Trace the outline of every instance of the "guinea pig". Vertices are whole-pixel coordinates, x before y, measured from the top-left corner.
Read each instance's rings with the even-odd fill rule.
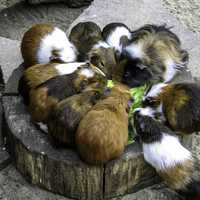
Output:
[[[90,89],[86,88],[82,93],[76,94],[61,101],[57,104],[55,108],[52,112],[47,123],[48,127],[48,131],[49,137],[51,141],[54,145],[58,147],[63,146],[74,147],[75,145],[75,134],[78,126],[81,120],[85,115],[101,97],[101,95],[103,92],[104,87],[106,87],[106,81],[105,83],[101,85],[98,83]],[[102,88],[102,92],[101,90],[100,88]]]
[[[143,101],[143,105],[147,113],[151,113],[151,115],[156,117],[160,119],[164,122],[174,131],[180,134],[190,134],[197,131],[200,131],[200,85],[195,83],[183,83],[165,84],[161,83],[153,86],[150,90],[145,96]]]
[[[154,167],[157,172],[164,181],[168,187],[169,187],[185,197],[188,200],[196,200],[200,199],[200,181],[196,179],[194,172],[194,168],[195,162],[190,151],[187,150],[180,142],[176,134],[162,123],[151,116],[149,116],[143,108],[140,108],[135,111],[134,116],[134,123],[136,130],[137,134],[140,136],[142,143],[144,157],[147,163]]]
[[[52,25],[48,24],[37,24],[32,27],[24,34],[21,45],[21,50],[22,56],[24,60],[25,67],[29,67],[36,64],[46,64],[52,62],[50,61],[64,62],[64,63],[76,61],[77,57],[77,51],[75,47],[68,39],[64,31]]]
[[[110,93],[106,95],[103,99],[97,102],[88,113],[84,116],[79,125],[76,134],[76,144],[80,157],[86,162],[90,164],[102,164],[108,161],[118,157],[123,153],[124,149],[127,144],[128,140],[128,101],[132,98],[128,87],[124,85],[118,83],[112,88]]]
[[[113,73],[116,69],[117,61],[115,51],[113,47],[111,47],[106,43],[102,41],[101,41],[94,45],[93,47],[89,53],[88,54],[89,58],[89,62],[98,68],[105,74],[108,79],[112,79],[112,75]]]
[[[134,72],[131,72],[132,70],[135,71],[135,67],[145,70],[149,71],[152,77],[152,83],[164,82],[166,83],[172,81],[175,75],[183,70],[186,70],[187,65],[188,61],[188,55],[187,51],[183,50],[180,42],[179,38],[164,25],[162,26],[150,25],[146,25],[140,28],[132,33],[132,38],[130,44],[124,48],[122,53],[124,57],[132,61],[132,65],[127,65],[127,67],[124,71],[123,83],[124,83],[132,87],[132,81],[131,83],[132,76],[134,79]]]
[[[53,78],[48,80],[30,91],[30,97],[29,110],[31,114],[33,121],[46,123],[48,118],[52,111],[59,101],[60,101],[68,97],[81,92],[82,91],[89,85],[93,83],[100,82],[102,79],[102,75],[97,73],[96,72],[93,68],[86,66],[84,67],[78,68],[74,73],[70,74],[57,76]]]
[[[42,64],[38,64],[30,67],[25,70],[22,77],[20,78],[18,86],[18,91],[23,98],[25,105],[28,105],[29,103],[29,94],[30,90],[35,88],[48,80],[54,77],[61,75],[70,74],[74,72],[78,67],[86,66],[87,64],[88,63],[80,62],[76,62],[74,63],[68,63],[62,64],[56,63]]]
[[[114,47],[115,51],[117,52],[118,56],[120,56],[124,47],[128,45],[132,35],[131,32],[131,31],[126,25],[122,23],[118,23],[114,22],[107,25],[103,28],[102,35],[105,42],[109,44],[109,46]]]
[[[99,26],[95,23],[90,21],[86,22],[81,22],[74,26],[71,31],[69,36],[69,40],[74,44],[79,53],[78,60],[80,61],[84,61],[88,59],[88,53],[92,48],[92,47],[100,41],[102,40],[101,30]]]

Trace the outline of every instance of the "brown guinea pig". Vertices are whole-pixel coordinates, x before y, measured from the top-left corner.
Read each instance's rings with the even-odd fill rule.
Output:
[[[81,22],[74,26],[71,31],[69,36],[69,40],[74,44],[78,51],[79,55],[78,57],[79,61],[84,61],[87,59],[87,55],[90,50],[91,50],[93,46],[101,40],[102,40],[101,30],[99,26],[96,23],[88,21],[89,22]]]
[[[116,53],[113,47],[111,47],[106,43],[102,41],[101,41],[94,45],[93,47],[89,53],[89,55],[88,53],[90,63],[97,67],[105,74],[108,79],[112,79],[113,70],[114,72],[116,69],[117,61],[116,57]]]
[[[153,86],[150,90],[145,96],[143,102],[144,109],[142,110],[147,113],[151,113],[152,116],[156,116],[161,119],[173,130],[180,134],[190,134],[194,132],[200,131],[200,85],[195,83],[187,83],[165,84],[161,83]]]
[[[80,122],[80,121],[85,115],[93,106],[100,98],[103,91],[103,88],[106,87],[106,81],[105,83],[100,91],[101,87],[98,83],[97,86],[99,88],[92,88],[88,90],[87,87],[82,93],[74,95],[63,100],[58,103],[50,116],[47,124],[48,126],[48,133],[50,137],[52,143],[57,146],[57,147],[62,146],[74,147],[75,143],[75,136],[76,130]]]
[[[45,64],[55,60],[59,62],[73,62],[76,60],[77,54],[76,48],[74,46],[68,39],[65,33],[60,29],[52,25],[48,24],[37,24],[32,27],[24,34],[21,45],[21,51],[23,59],[24,59],[25,67],[29,67],[36,64]]]
[[[49,116],[49,115],[58,102],[68,97],[81,92],[82,91],[90,84],[103,81],[104,77],[102,79],[102,75],[96,73],[94,69],[88,66],[78,68],[74,73],[65,75],[57,76],[53,78],[48,80],[34,89],[33,88],[30,92],[30,101],[29,108],[32,118],[35,122],[46,122]]]
[[[18,86],[18,90],[21,95],[23,98],[25,104],[28,105],[29,103],[29,94],[30,90],[35,88],[48,80],[54,77],[61,75],[70,74],[74,72],[78,67],[81,67],[87,65],[86,63],[82,62],[76,62],[72,63],[67,63],[63,64],[55,63],[43,64],[39,64],[32,66],[25,70],[23,76],[20,78]]]
[[[127,144],[128,140],[128,112],[127,110],[128,106],[128,102],[131,97],[129,90],[129,88],[121,84],[116,84],[111,90],[110,94],[107,95],[104,99],[99,101],[84,117],[81,121],[78,127],[76,134],[76,143],[78,151],[82,159],[88,163],[93,164],[102,164],[112,159],[119,157],[123,153],[124,149]]]

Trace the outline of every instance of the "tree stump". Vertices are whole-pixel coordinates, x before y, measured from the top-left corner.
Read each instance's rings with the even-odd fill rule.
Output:
[[[3,98],[4,116],[4,135],[7,140],[9,150],[13,158],[17,168],[25,178],[30,181],[30,182],[48,190],[75,199],[95,200],[108,198],[132,192],[153,184],[159,180],[154,178],[156,175],[154,170],[144,161],[140,145],[136,143],[128,146],[123,154],[120,158],[113,160],[102,166],[94,166],[88,165],[81,160],[75,150],[65,149],[57,149],[53,148],[48,139],[47,134],[41,131],[38,127],[34,125],[28,112],[22,101],[21,97],[17,95],[17,88],[19,77],[22,75],[23,67],[21,66],[13,72],[6,86],[5,93]]]
[[[141,147],[137,142],[127,146],[122,156],[117,159],[113,160],[102,166],[96,166],[88,165],[82,161],[80,159],[76,151],[68,149],[55,149],[50,143],[48,139],[47,134],[40,130],[32,121],[27,109],[24,105],[21,98],[17,93],[17,84],[23,70],[22,65],[19,68],[15,70],[7,83],[3,99],[4,117],[4,135],[7,140],[8,148],[13,158],[17,168],[25,178],[30,181],[30,182],[48,190],[74,199],[96,200],[107,199],[128,193],[132,193],[151,185],[159,181],[154,170],[144,161]],[[186,77],[192,77],[187,75]]]

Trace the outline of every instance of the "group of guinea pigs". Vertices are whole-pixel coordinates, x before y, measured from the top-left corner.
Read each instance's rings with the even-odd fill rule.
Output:
[[[45,123],[48,128],[48,135],[51,142],[56,146],[75,147],[83,160],[90,164],[102,164],[121,155],[128,141],[128,127],[130,118],[143,147],[144,158],[157,172],[169,187],[183,195],[188,199],[200,199],[200,183],[194,175],[194,168],[195,162],[191,153],[180,143],[178,135],[189,134],[200,130],[200,86],[195,83],[177,83],[173,81],[176,75],[186,71],[189,57],[187,51],[182,48],[179,38],[165,25],[160,26],[154,25],[146,25],[132,32],[124,23],[110,23],[101,30],[99,26],[92,22],[82,22],[73,27],[68,38],[64,31],[52,25],[42,24],[35,25],[26,32],[22,40],[21,49],[25,69],[22,77],[19,82],[19,91],[23,98],[25,104],[27,105],[33,121]],[[144,95],[141,108],[137,108],[133,114],[129,116],[130,105],[135,100],[131,98],[130,88],[147,84],[152,85]],[[114,87],[108,87],[107,80],[113,80]]]

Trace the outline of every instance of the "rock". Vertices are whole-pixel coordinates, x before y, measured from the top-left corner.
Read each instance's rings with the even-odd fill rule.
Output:
[[[144,190],[139,191],[133,194],[131,194],[121,197],[114,198],[111,200],[180,200],[181,198],[178,194],[171,190],[167,188],[162,184],[159,184],[152,186],[144,189]]]
[[[20,97],[14,96],[3,96],[3,104],[6,122],[3,124],[7,124],[4,130],[8,143],[8,148],[15,162],[17,169],[32,183],[51,191],[71,198],[93,200],[103,199],[103,197],[112,197],[124,194],[131,191],[135,191],[155,183],[155,172],[149,165],[145,163],[140,147],[136,144],[127,147],[125,153],[117,159],[110,162],[104,166],[90,166],[81,161],[75,150],[66,149],[54,149],[49,142],[47,135],[38,129],[32,122],[29,114]]]
[[[38,188],[31,185],[26,182],[22,176],[16,169],[14,166],[10,165],[9,166],[4,169],[5,170],[0,171],[0,199],[7,200],[71,200],[69,199],[52,193]]]
[[[0,36],[13,39],[16,40],[21,40],[23,35],[33,24],[40,23],[50,23],[55,25],[64,30],[64,31],[68,29],[69,26],[73,21],[75,19],[79,16],[84,9],[84,7],[82,8],[73,9],[68,7],[67,4],[61,3],[51,4],[47,4],[31,5],[24,2],[23,2],[16,4],[11,7],[4,9],[0,12]]]
[[[0,37],[0,45],[1,49],[0,54],[0,65],[2,69],[3,73],[4,81],[7,82],[7,81],[14,69],[18,67],[22,62],[22,59],[20,51],[20,43],[19,41],[11,40],[6,38]]]
[[[78,7],[87,6],[94,0],[27,0],[30,4],[34,4],[45,3],[56,3],[60,2],[65,3],[70,7],[76,8]]]
[[[200,9],[200,1],[198,0],[183,0],[179,1],[173,0],[163,0],[164,4],[163,5],[175,16],[179,19],[181,23],[182,23],[191,30],[197,34],[200,39],[200,17],[199,13]]]

